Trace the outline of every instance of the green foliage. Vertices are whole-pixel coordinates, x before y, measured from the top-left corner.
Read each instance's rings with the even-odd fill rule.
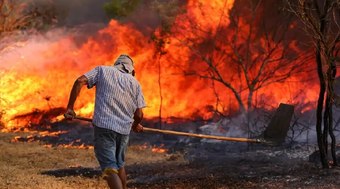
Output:
[[[111,0],[111,2],[105,3],[103,7],[107,15],[111,18],[119,18],[128,16],[131,12],[133,12],[138,5],[140,1],[141,0]]]

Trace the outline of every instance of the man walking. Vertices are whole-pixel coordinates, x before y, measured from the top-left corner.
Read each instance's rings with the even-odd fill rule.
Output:
[[[126,189],[126,175],[124,167],[125,159],[125,153],[127,146],[131,129],[136,132],[143,132],[143,127],[139,124],[143,118],[143,113],[142,109],[146,106],[140,84],[134,77],[135,72],[133,60],[127,55],[123,54],[118,57],[113,66],[99,66],[81,76],[75,81],[71,91],[66,112],[64,115],[66,119],[73,119],[76,115],[74,111],[74,104],[83,86],[86,85],[89,89],[96,86],[95,105],[93,118],[94,134],[94,150],[97,159],[103,172],[104,178],[111,189]]]

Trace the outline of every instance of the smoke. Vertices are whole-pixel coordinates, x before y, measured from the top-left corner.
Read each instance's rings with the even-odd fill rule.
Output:
[[[31,2],[33,7],[41,12],[46,11],[54,12],[53,13],[58,21],[58,26],[70,26],[81,25],[87,23],[107,23],[109,20],[108,16],[105,13],[103,7],[104,4],[111,0],[51,0],[32,0]]]
[[[23,14],[35,14],[38,18],[33,22],[41,22],[37,32],[32,32],[31,30],[18,32],[2,37],[0,43],[0,69],[9,70],[14,70],[22,72],[32,72],[32,70],[38,71],[38,73],[43,73],[47,64],[52,64],[48,57],[46,59],[46,50],[55,48],[56,44],[64,44],[63,48],[59,48],[60,55],[65,55],[70,54],[67,52],[76,51],[92,36],[96,35],[98,31],[108,26],[109,19],[104,10],[103,5],[111,0],[26,0],[21,1],[29,5]],[[56,21],[50,21],[54,19]]]
[[[110,20],[104,9],[104,5],[112,0],[43,0],[30,0],[32,5],[34,9],[37,9],[41,12],[48,11],[53,13],[58,21],[58,26],[73,26],[91,23],[103,23],[107,24]],[[161,17],[168,16],[175,16],[173,15],[169,15],[170,9],[177,9],[177,7],[184,4],[184,2],[173,1],[176,2],[169,5],[169,2],[163,1],[149,1],[139,0],[138,6],[134,7],[133,11],[127,15],[120,18],[119,19],[120,22],[127,22],[131,23],[141,30],[148,28],[156,28],[160,25],[160,21]]]
[[[16,36],[14,41],[13,36],[8,36],[1,41],[2,46],[6,46],[6,48],[2,48],[0,55],[0,62],[3,62],[0,65],[0,69],[9,70],[14,70],[22,72],[20,73],[27,72],[38,71],[38,73],[44,73],[44,67],[51,62],[48,58],[52,55],[47,55],[48,52],[47,49],[55,48],[56,45],[60,43],[64,45],[63,48],[60,48],[60,55],[65,54],[70,51],[77,49],[72,38],[73,33],[62,28],[55,28],[55,29],[48,31],[42,35],[35,34],[31,34]]]
[[[73,54],[77,55],[84,44],[92,37],[99,35],[98,31],[108,26],[110,20],[106,14],[103,7],[105,3],[110,2],[110,0],[21,0],[28,5],[26,13],[37,13],[42,21],[54,19],[57,21],[44,23],[44,30],[37,32],[25,31],[21,31],[14,34],[3,37],[0,41],[0,70],[13,71],[23,73],[32,73],[33,71],[37,74],[44,74],[56,64],[75,64],[79,66],[80,62]],[[159,25],[159,18],[155,16],[155,12],[151,2],[146,1],[142,1],[131,14],[123,18],[118,22],[127,22],[135,26],[139,31],[150,32]]]
[[[78,38],[77,42],[84,40],[89,36],[96,34],[100,30],[108,26],[111,19],[105,11],[104,5],[112,1],[110,0],[35,0],[28,0],[30,7],[27,12],[33,11],[41,15],[42,22],[46,25],[49,25],[43,29],[51,30],[54,27],[70,29],[71,28],[82,28]],[[159,1],[155,0],[151,1],[145,0],[140,0],[136,7],[133,8],[133,11],[124,16],[117,18],[113,18],[117,21],[123,24],[129,24],[142,33],[147,36],[151,36],[154,31],[161,26],[164,19],[175,18],[178,13],[179,15],[179,9],[185,4],[185,0],[180,2],[175,0],[170,3],[166,1]]]

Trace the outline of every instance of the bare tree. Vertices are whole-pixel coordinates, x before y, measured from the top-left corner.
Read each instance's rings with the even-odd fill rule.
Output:
[[[239,106],[240,112],[245,112],[252,109],[254,105],[253,101],[255,92],[271,84],[279,82],[283,82],[288,78],[302,70],[301,67],[303,61],[298,61],[296,52],[291,48],[292,42],[285,40],[286,35],[289,30],[289,18],[278,20],[275,21],[281,23],[274,26],[264,16],[264,1],[244,0],[238,3],[243,6],[237,6],[228,12],[227,5],[227,1],[225,1],[225,7],[215,11],[220,11],[219,21],[212,27],[202,27],[188,17],[188,22],[191,23],[189,27],[179,28],[177,32],[183,35],[177,39],[190,48],[193,54],[190,67],[195,69],[186,69],[185,74],[207,79],[221,84],[233,94]],[[205,17],[211,16],[201,10]],[[190,33],[190,36],[186,36],[185,33]]]
[[[331,152],[334,166],[338,165],[335,152],[335,143],[336,145],[335,137],[333,133],[333,114],[332,105],[334,97],[334,81],[336,74],[336,62],[339,61],[340,41],[340,0],[303,0],[295,1],[287,0],[289,10],[297,16],[303,24],[305,30],[311,38],[315,47],[315,57],[320,86],[316,117],[316,126],[318,145],[320,153],[320,157],[323,168],[329,168],[330,164],[327,159],[328,149],[328,135],[331,139]]]

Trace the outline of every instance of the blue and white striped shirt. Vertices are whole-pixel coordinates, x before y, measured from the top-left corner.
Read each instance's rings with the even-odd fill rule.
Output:
[[[143,108],[146,106],[143,95],[141,87],[139,83],[131,74],[123,73],[116,68],[112,66],[99,66],[83,75],[88,79],[88,88],[93,88],[91,87],[96,86],[95,106],[93,118],[93,124],[99,127],[109,129],[121,134],[125,135],[129,134],[132,126],[134,113],[137,108]]]

